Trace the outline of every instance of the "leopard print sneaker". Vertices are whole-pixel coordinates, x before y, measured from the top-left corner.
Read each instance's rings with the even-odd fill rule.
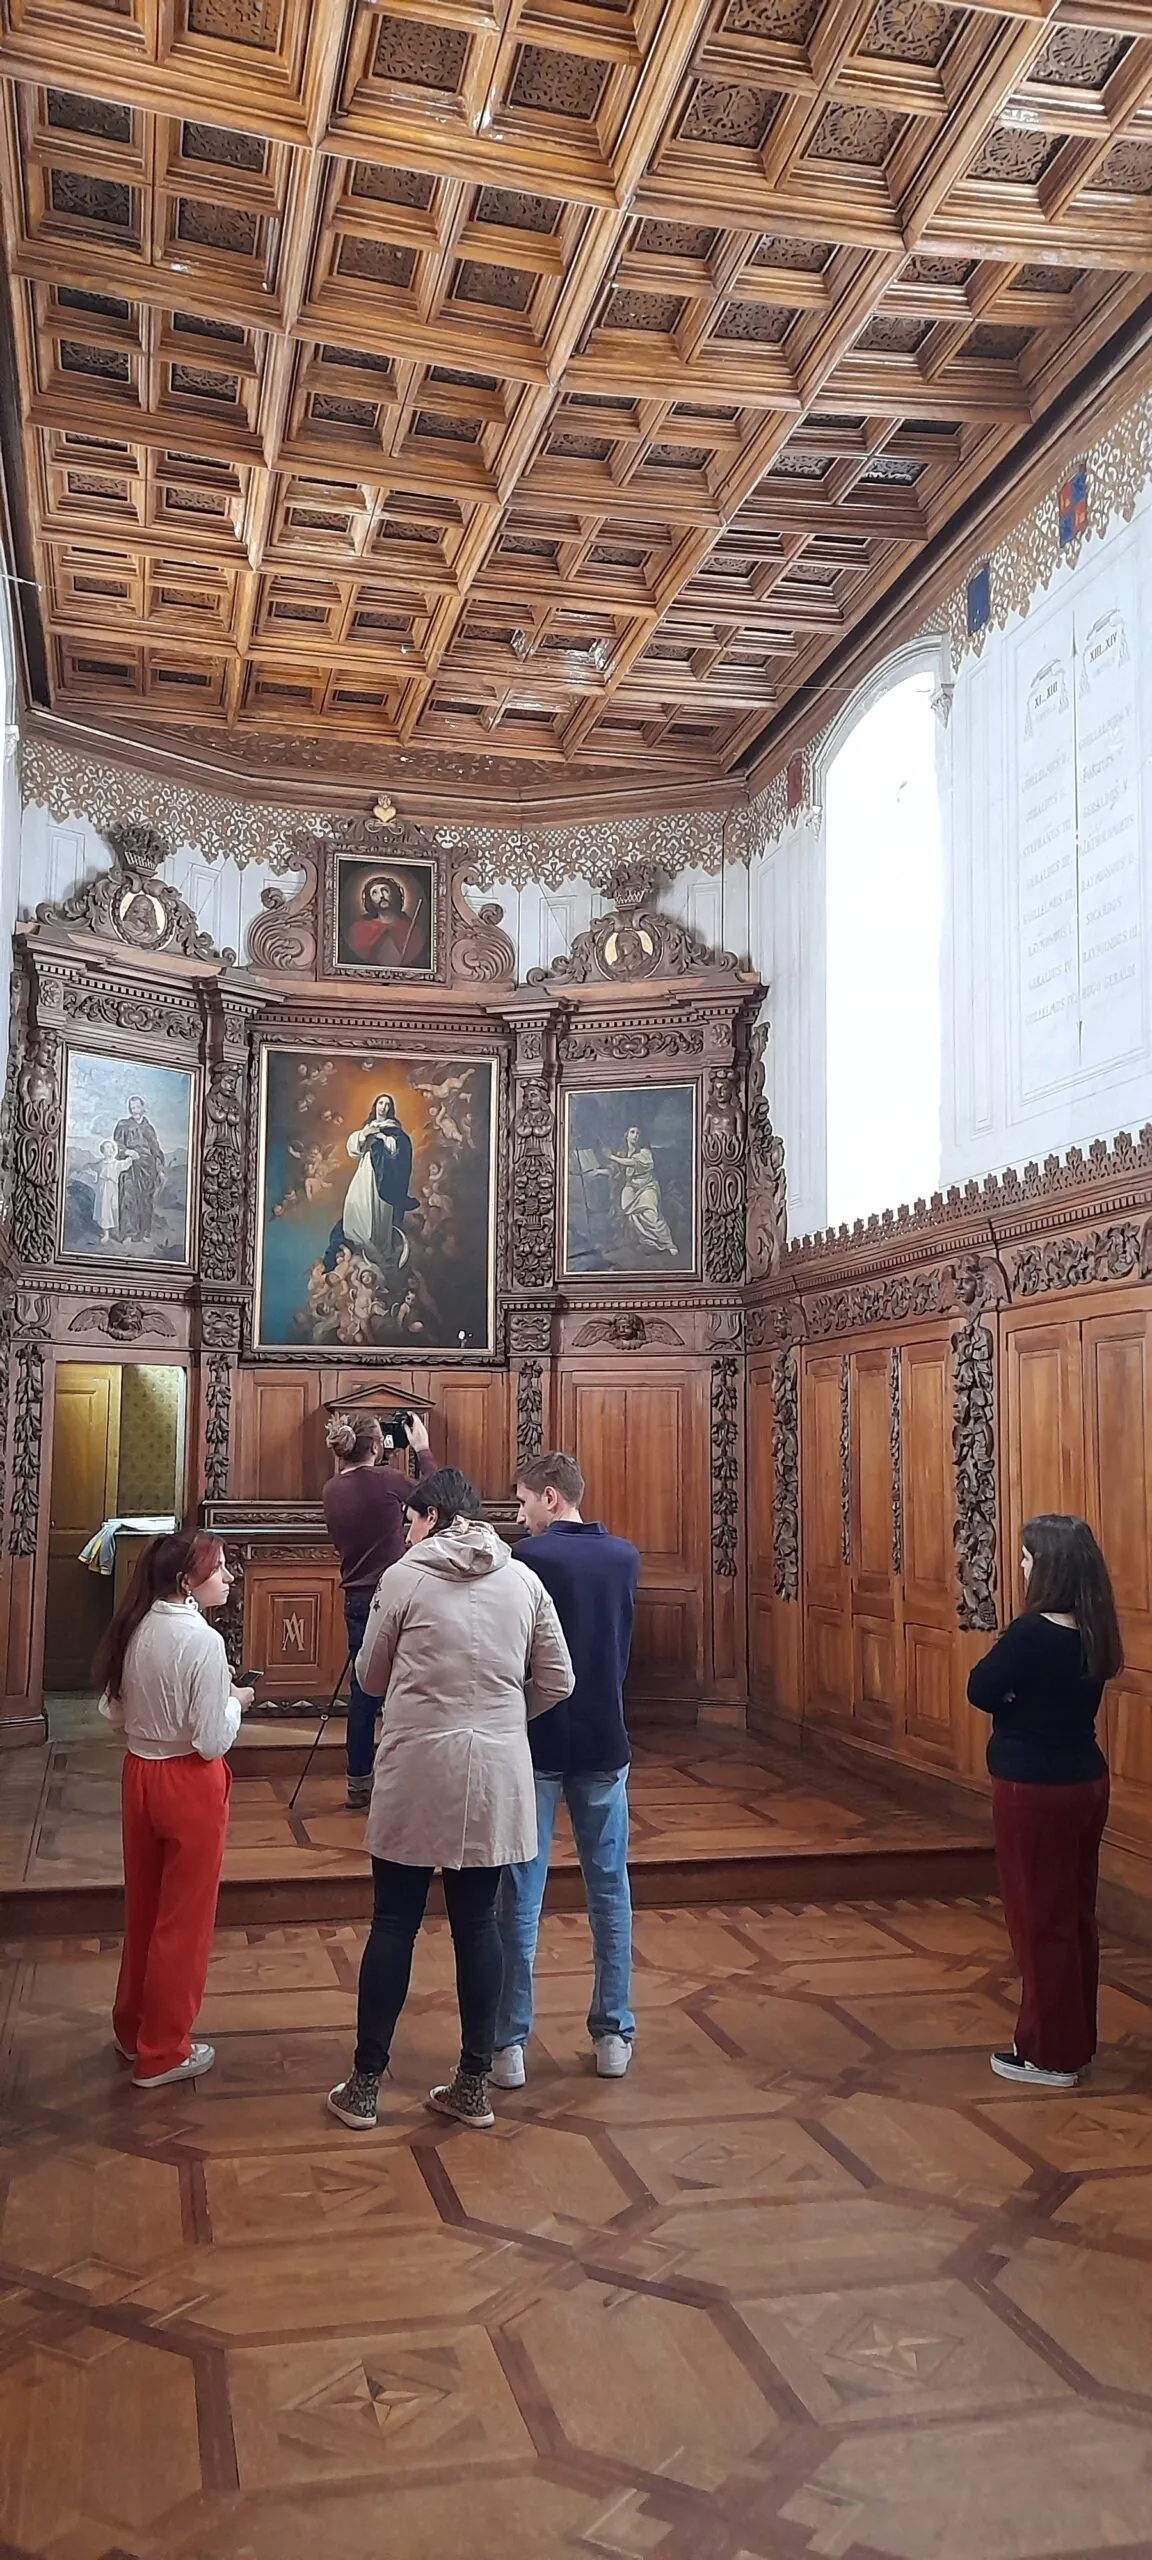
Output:
[[[328,2109],[345,2125],[354,2130],[375,2129],[377,2122],[377,2105],[381,2074],[354,2070],[346,2081],[330,2091],[326,2102]]]
[[[483,2076],[467,2073],[458,2068],[452,2082],[433,2087],[426,2103],[430,2109],[455,2119],[473,2129],[485,2129],[494,2125],[495,2119],[489,2100],[487,2079]]]

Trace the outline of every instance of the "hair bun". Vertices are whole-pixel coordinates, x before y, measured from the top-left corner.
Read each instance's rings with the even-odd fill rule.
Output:
[[[351,1424],[341,1417],[335,1417],[328,1427],[326,1433],[326,1445],[338,1455],[347,1456],[353,1452],[356,1444],[356,1434]]]

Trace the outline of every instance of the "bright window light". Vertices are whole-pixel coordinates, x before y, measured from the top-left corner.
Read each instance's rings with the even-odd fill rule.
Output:
[[[936,679],[926,670],[895,685],[863,715],[830,765],[826,787],[828,1219],[833,1227],[931,1193],[939,1183],[941,1152],[940,1116],[942,851],[936,763],[938,729],[931,701]]]

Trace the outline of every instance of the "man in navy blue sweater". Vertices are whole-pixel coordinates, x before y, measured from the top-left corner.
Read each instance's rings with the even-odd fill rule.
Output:
[[[504,1967],[492,2079],[501,2088],[519,2088],[525,2081],[524,2049],[533,2021],[533,1967],[555,1820],[561,1796],[568,1807],[586,1889],[594,1956],[594,1986],[588,2021],[599,2076],[622,2077],[630,2064],[635,2024],[630,2005],[632,1920],[627,1861],[629,1744],[621,1695],[630,1652],[640,1558],[635,1546],[580,1516],[585,1480],[574,1458],[556,1451],[530,1459],[517,1472],[518,1516],[530,1533],[516,1548],[517,1558],[536,1572],[555,1602],[577,1677],[572,1695],[528,1726],[534,1765],[539,1840],[536,1860],[506,1869],[498,1905]]]

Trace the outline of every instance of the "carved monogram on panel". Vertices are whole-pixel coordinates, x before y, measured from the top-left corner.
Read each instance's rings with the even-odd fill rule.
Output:
[[[143,825],[125,824],[108,828],[105,839],[113,855],[113,867],[60,903],[44,902],[36,908],[38,924],[76,924],[132,950],[150,954],[172,952],[226,966],[235,964],[235,951],[218,951],[209,934],[200,930],[194,911],[176,890],[157,876],[161,865],[170,858],[172,847],[166,839]]]
[[[750,1072],[747,1135],[747,1268],[750,1277],[765,1277],[777,1271],[787,1240],[787,1192],[783,1141],[774,1131],[765,1090],[765,1051],[770,1030],[764,1023],[754,1031]]]
[[[959,1577],[958,1622],[966,1630],[990,1630],[996,1627],[996,1472],[994,1390],[994,1351],[992,1337],[978,1316],[953,1335],[953,1446],[957,1511],[954,1532]]]
[[[779,1353],[772,1370],[774,1435],[773,1562],[774,1588],[777,1598],[796,1600],[799,1587],[799,1455],[797,1355],[791,1344]]]
[[[737,1568],[739,1513],[738,1415],[737,1394],[738,1361],[728,1356],[713,1361],[711,1376],[711,1473],[713,1561],[716,1574],[726,1580],[735,1576]]]

